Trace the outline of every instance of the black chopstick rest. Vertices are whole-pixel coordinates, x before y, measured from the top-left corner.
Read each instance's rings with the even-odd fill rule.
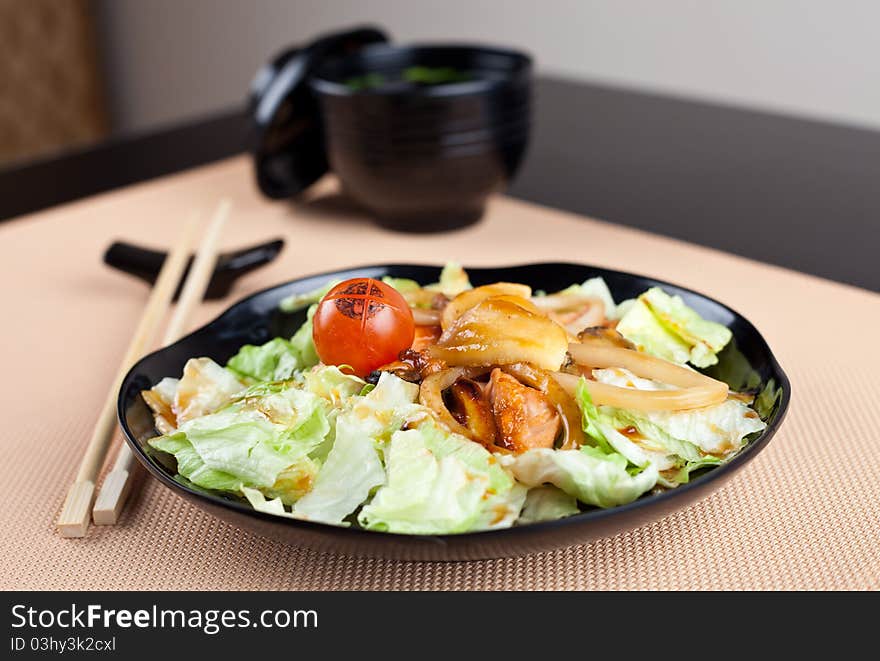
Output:
[[[274,260],[284,248],[284,240],[280,238],[238,250],[224,253],[220,255],[205,296],[206,300],[224,298],[229,292],[237,278]],[[103,255],[104,263],[114,268],[135,276],[152,285],[155,281],[168,253],[150,249],[125,242],[117,241],[110,245]],[[173,299],[176,300],[193,260],[192,255]]]

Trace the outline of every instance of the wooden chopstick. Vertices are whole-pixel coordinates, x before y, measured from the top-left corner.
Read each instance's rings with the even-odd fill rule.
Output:
[[[215,269],[219,251],[219,238],[229,213],[230,203],[224,199],[219,205],[198,250],[184,285],[173,315],[166,330],[162,346],[175,342],[184,334],[192,314],[203,299]],[[92,513],[94,522],[100,525],[112,525],[117,523],[131,490],[136,463],[132,451],[124,441],[120,447],[113,467],[106,477],[97,497]]]
[[[57,522],[57,529],[63,537],[83,537],[88,527],[96,479],[103,463],[116,426],[116,401],[124,376],[133,364],[151,344],[168,308],[185,269],[198,226],[198,217],[194,216],[189,219],[165,261],[151,293],[142,317],[108,392],[80,465],[74,482],[69,490]]]

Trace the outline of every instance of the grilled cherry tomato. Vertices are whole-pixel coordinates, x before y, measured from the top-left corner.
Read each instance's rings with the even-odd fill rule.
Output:
[[[410,347],[414,339],[415,327],[411,310],[402,295],[389,285],[370,278],[354,278],[338,284],[321,300],[313,319],[313,338],[318,355],[323,363],[330,365],[349,365],[355,374],[364,377],[375,369],[396,359],[401,351]]]

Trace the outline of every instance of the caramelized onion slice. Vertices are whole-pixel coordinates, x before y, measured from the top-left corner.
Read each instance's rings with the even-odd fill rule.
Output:
[[[545,394],[560,414],[563,423],[564,437],[561,449],[574,449],[580,447],[584,442],[580,410],[572,396],[554,379],[554,375],[550,372],[525,363],[503,366],[501,369],[516,378],[522,383],[539,390]]]
[[[552,294],[544,296],[534,296],[530,301],[542,310],[557,312],[578,310],[590,306],[598,306],[604,316],[604,302],[598,297],[579,294]]]
[[[614,329],[601,326],[596,327],[588,327],[578,333],[577,338],[579,343],[589,343],[600,344],[634,350],[636,350],[636,345],[629,341],[624,336]]]
[[[473,368],[458,367],[443,370],[428,376],[422,381],[419,392],[419,403],[432,410],[439,421],[452,432],[462,435],[471,440],[477,440],[471,430],[457,421],[447,407],[443,399],[443,391],[453,385],[458,379],[463,378],[471,379],[486,373],[491,368],[485,367]]]
[[[526,285],[515,283],[499,282],[465,291],[454,298],[444,309],[442,315],[441,326],[445,332],[464,313],[486,299],[495,296],[513,296],[523,299],[523,308],[529,304],[528,300],[531,295],[531,288]]]
[[[565,357],[569,339],[563,328],[543,315],[534,313],[509,300],[506,296],[487,298],[463,314],[442,335],[436,344],[428,348],[430,354],[452,366],[479,366],[500,365],[526,362],[551,370],[559,369]]]
[[[427,309],[421,308],[411,308],[414,322],[417,326],[439,326],[440,324],[442,314],[440,310]]]
[[[575,363],[593,368],[607,368],[614,367],[625,368],[638,376],[679,387],[674,390],[648,391],[619,387],[588,380],[588,389],[591,397],[596,405],[606,405],[622,408],[651,411],[676,410],[699,408],[719,404],[727,399],[728,385],[699,373],[638,351],[596,343],[571,343],[568,349]],[[573,395],[580,377],[569,374],[555,373],[554,377],[566,391]]]

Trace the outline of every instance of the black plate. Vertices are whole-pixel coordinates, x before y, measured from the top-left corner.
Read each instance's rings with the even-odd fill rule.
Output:
[[[768,420],[768,427],[729,463],[708,471],[676,489],[645,496],[629,504],[605,510],[595,509],[564,519],[501,530],[441,536],[414,536],[368,531],[276,517],[258,512],[242,502],[193,490],[173,480],[174,472],[148,456],[143,445],[156,434],[151,413],[138,393],[167,376],[179,376],[188,358],[206,356],[222,364],[245,343],[262,343],[276,336],[290,336],[304,320],[304,312],[289,314],[278,310],[279,301],[292,294],[310,291],[330,280],[362,276],[380,278],[385,275],[408,278],[424,283],[437,281],[440,267],[409,265],[380,265],[330,272],[296,280],[257,293],[235,304],[214,321],[173,344],[141,359],[125,377],[118,399],[118,414],[125,437],[140,462],[162,483],[197,506],[231,524],[286,543],[341,554],[416,560],[464,560],[521,555],[603,538],[654,521],[694,503],[718,489],[767,445],[783,420],[790,398],[790,383],[761,335],[748,320],[719,302],[688,289],[645,277],[578,264],[552,263],[499,268],[467,268],[474,286],[499,281],[525,282],[535,288],[553,292],[595,276],[603,276],[617,301],[632,298],[654,285],[679,295],[705,318],[724,324],[734,332],[730,358],[740,357],[737,378],[744,378],[742,356],[747,360],[762,385],[773,379],[783,392]]]

